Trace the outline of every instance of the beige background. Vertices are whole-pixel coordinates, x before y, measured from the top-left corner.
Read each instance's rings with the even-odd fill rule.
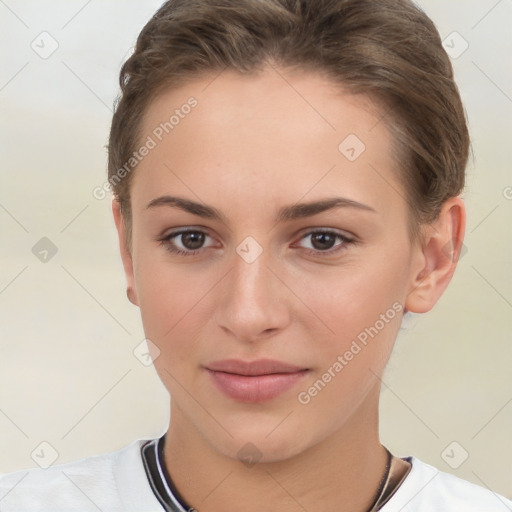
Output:
[[[168,396],[152,366],[146,367],[132,353],[144,338],[137,309],[125,299],[125,286],[108,199],[96,200],[91,191],[105,182],[106,144],[119,67],[129,54],[139,31],[159,5],[159,1],[5,1],[0,4],[2,59],[0,70],[1,145],[0,230],[0,473],[37,465],[31,455],[45,440],[58,453],[57,463],[119,449],[137,438],[157,437],[165,431],[169,417]],[[467,251],[446,294],[429,314],[416,317],[400,338],[385,377],[381,405],[382,441],[399,455],[413,454],[432,465],[512,498],[512,275],[511,270],[512,162],[512,3],[508,0],[425,0],[421,2],[456,55],[469,43],[468,49],[452,61],[469,118],[474,150],[465,197],[468,206]],[[43,237],[48,237],[59,251],[44,264],[33,254],[32,247]],[[40,52],[51,49],[52,40],[42,32],[47,31],[59,46],[51,56],[42,59],[31,47],[32,40]],[[449,467],[461,462],[466,452],[470,455],[457,469]]]

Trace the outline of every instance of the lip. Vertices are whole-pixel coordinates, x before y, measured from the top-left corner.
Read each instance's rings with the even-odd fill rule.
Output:
[[[217,388],[229,397],[235,400],[248,403],[256,403],[270,400],[282,394],[304,378],[309,369],[270,359],[263,359],[252,361],[245,361],[237,359],[228,359],[209,363],[205,368]]]
[[[207,369],[240,375],[251,376],[265,375],[279,373],[292,373],[307,369],[303,367],[293,365],[276,360],[268,359],[261,359],[253,361],[246,361],[238,359],[226,359],[213,362],[206,365]]]

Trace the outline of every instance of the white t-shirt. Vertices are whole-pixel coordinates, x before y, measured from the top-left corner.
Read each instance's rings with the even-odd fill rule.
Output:
[[[46,469],[32,468],[0,475],[0,512],[7,512],[112,512],[161,512],[165,510],[153,491],[144,467],[141,451],[142,447],[150,442],[154,447],[157,440],[139,439],[119,450],[66,463],[51,466]],[[412,468],[396,492],[380,511],[386,512],[512,512],[512,502],[500,495],[447,473],[442,472],[412,456],[402,458],[412,463]],[[177,505],[175,510],[181,512],[186,510]]]

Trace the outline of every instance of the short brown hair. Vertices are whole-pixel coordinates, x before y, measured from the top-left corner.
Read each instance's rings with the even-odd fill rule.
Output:
[[[116,104],[109,140],[108,175],[115,196],[119,201],[128,229],[131,225],[130,184],[133,173],[124,172],[121,180],[118,171],[129,161],[139,142],[142,118],[150,102],[163,90],[177,86],[204,73],[228,68],[244,74],[255,74],[269,63],[321,73],[350,92],[365,94],[380,105],[382,118],[394,137],[402,180],[410,207],[411,238],[417,239],[419,224],[435,221],[444,200],[459,195],[463,190],[470,142],[465,113],[453,75],[452,66],[433,21],[410,0],[169,0],[161,6],[139,34],[134,52],[123,65],[120,74],[121,95]]]

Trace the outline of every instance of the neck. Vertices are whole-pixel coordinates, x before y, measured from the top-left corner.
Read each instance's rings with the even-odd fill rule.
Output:
[[[297,512],[307,510],[317,510],[319,502],[324,512],[367,512],[373,501],[386,468],[387,454],[378,437],[378,388],[375,393],[371,393],[353,416],[338,430],[320,442],[295,456],[274,462],[259,463],[249,466],[242,463],[237,459],[225,456],[209,444],[179,411],[173,410],[164,448],[165,463],[174,484],[185,501],[200,512],[222,512],[226,510],[241,510],[252,512],[271,509],[286,512]]]

